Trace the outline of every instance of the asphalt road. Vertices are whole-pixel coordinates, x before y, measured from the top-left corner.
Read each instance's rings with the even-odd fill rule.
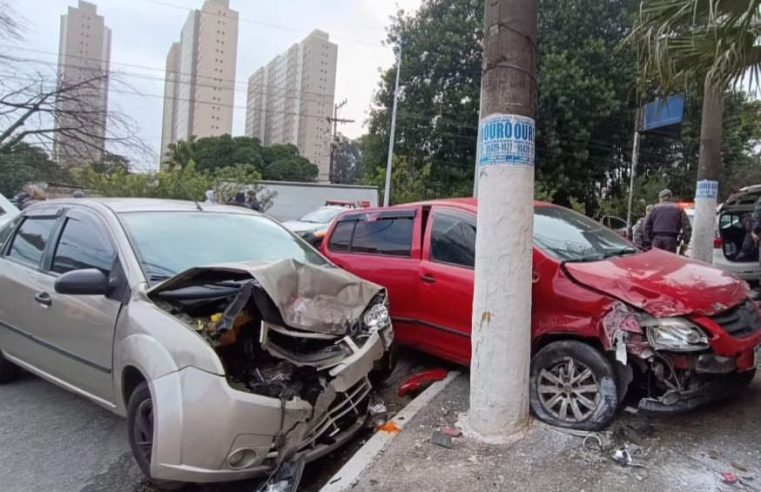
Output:
[[[26,374],[20,380],[0,387],[0,489],[4,492],[71,492],[153,492],[158,490],[145,481],[133,459],[128,446],[125,421],[86,399],[72,394],[31,374]],[[369,430],[345,448],[308,466],[305,472],[302,489],[308,492],[315,491],[332,476],[369,435]],[[421,355],[406,353],[386,386],[379,391],[392,412],[398,411],[408,400],[395,397],[397,385],[407,374],[438,364],[435,360]],[[248,492],[256,490],[257,482],[189,487],[189,492]]]

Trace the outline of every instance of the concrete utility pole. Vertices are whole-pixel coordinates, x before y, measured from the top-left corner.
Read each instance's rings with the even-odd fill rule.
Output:
[[[342,102],[334,105],[333,117],[327,117],[328,122],[332,124],[331,146],[330,151],[329,178],[329,182],[332,183],[336,182],[335,173],[334,157],[338,142],[337,133],[337,127],[338,123],[351,123],[356,120],[350,119],[342,119],[338,118],[338,110],[344,106],[347,102],[345,98]]]
[[[715,116],[723,114],[724,108],[721,87],[707,75],[704,85],[699,161],[695,199],[695,213],[693,221],[693,226],[691,258],[711,264],[713,257],[713,245],[716,211],[718,199],[719,176],[721,165],[722,119]]]
[[[642,106],[638,106],[635,119],[635,126],[630,173],[630,182],[627,213],[627,235],[629,239],[633,239],[632,222],[632,214],[634,191],[638,161],[640,144],[641,107]]]
[[[479,146],[479,204],[477,228],[473,315],[470,408],[466,423],[469,430],[487,439],[500,439],[522,431],[528,423],[531,331],[533,211],[535,119],[537,103],[537,0],[486,0],[484,21],[483,108]]]
[[[402,45],[400,41],[398,48],[397,59],[397,68],[394,92],[394,96],[392,110],[392,115],[389,139],[389,143],[384,192],[383,206],[388,208],[390,201],[390,195],[391,181],[393,162],[393,156],[395,133],[397,107],[399,87],[400,70],[402,57]]]

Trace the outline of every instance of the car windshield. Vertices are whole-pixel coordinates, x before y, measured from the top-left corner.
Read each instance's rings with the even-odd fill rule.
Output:
[[[334,219],[337,215],[343,211],[342,209],[326,207],[322,207],[307,214],[300,219],[301,222],[315,223],[324,224],[328,223]]]
[[[615,232],[604,226],[580,214],[565,208],[553,206],[535,207],[534,220],[534,242],[537,247],[554,258],[563,261],[597,261],[616,256],[637,253],[639,250]]]
[[[313,265],[326,266],[327,262],[321,255],[269,218],[257,215],[203,212],[131,212],[120,214],[120,219],[135,249],[147,278],[151,281],[161,281],[189,268],[224,263],[256,261],[273,261],[290,258]]]

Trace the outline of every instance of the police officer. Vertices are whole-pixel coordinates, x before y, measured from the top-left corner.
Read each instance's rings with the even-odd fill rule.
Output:
[[[678,246],[680,231],[685,244],[689,244],[691,233],[691,227],[689,219],[683,209],[672,201],[672,194],[670,190],[664,189],[659,194],[659,202],[653,209],[647,218],[645,224],[645,237],[649,239],[652,247],[665,250],[676,253]]]

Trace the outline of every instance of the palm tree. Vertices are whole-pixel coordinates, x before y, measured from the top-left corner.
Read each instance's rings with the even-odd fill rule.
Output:
[[[692,252],[692,257],[709,263],[712,258],[712,245],[717,197],[716,192],[721,164],[721,147],[723,116],[723,97],[726,90],[741,82],[758,86],[761,64],[761,46],[757,45],[761,28],[761,0],[641,0],[639,16],[629,40],[636,44],[639,55],[640,85],[644,86],[656,82],[665,92],[683,87],[692,81],[702,81],[704,90],[701,123],[701,133]]]

